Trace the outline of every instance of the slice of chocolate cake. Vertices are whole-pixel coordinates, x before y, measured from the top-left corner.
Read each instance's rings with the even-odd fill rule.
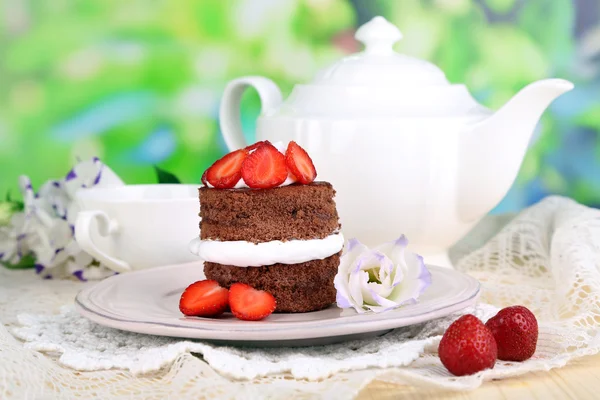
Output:
[[[336,292],[333,283],[339,264],[340,253],[344,244],[334,199],[335,191],[328,182],[315,182],[303,178],[307,171],[296,171],[292,178],[289,163],[286,159],[288,167],[285,174],[286,180],[270,188],[242,187],[247,179],[231,180],[226,184],[234,188],[218,188],[209,181],[198,190],[201,208],[200,237],[191,244],[191,250],[205,261],[204,271],[207,279],[216,280],[221,286],[229,288],[233,284],[239,282],[270,293],[274,296],[277,302],[276,312],[306,312],[324,309],[336,301]],[[253,173],[264,181],[274,175],[270,166]]]
[[[201,239],[225,241],[246,241],[258,243],[276,240],[287,241],[298,239],[324,239],[340,229],[334,197],[336,192],[328,182],[314,182],[307,185],[295,184],[269,189],[249,189],[249,188],[222,190],[203,187],[199,189],[201,208]]]

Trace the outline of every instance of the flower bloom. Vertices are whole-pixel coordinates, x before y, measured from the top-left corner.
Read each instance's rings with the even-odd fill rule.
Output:
[[[26,255],[34,255],[36,262],[36,272],[45,278],[74,276],[81,280],[104,278],[112,273],[79,248],[74,238],[74,225],[79,209],[74,197],[77,191],[84,188],[123,185],[121,179],[97,158],[86,161],[79,162],[67,175],[64,179],[47,181],[35,194],[29,177],[21,176],[19,181],[24,207],[23,211],[13,214],[8,225],[0,228],[0,261],[16,265]]]
[[[408,242],[404,235],[394,241],[370,249],[356,239],[350,240],[345,247],[340,262],[338,272],[334,280],[334,284],[337,291],[337,305],[341,308],[354,308],[359,314],[368,311],[379,312],[391,310],[404,305],[415,303],[418,298],[431,283],[431,276],[421,256],[407,250]]]

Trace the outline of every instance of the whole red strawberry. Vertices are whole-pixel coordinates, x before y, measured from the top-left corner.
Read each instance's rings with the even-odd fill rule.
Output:
[[[486,325],[492,333],[496,341],[498,349],[498,359],[506,361],[523,361],[532,357],[535,352],[538,338],[538,323],[533,313],[525,307],[521,306],[513,306],[502,309],[493,317],[487,321]]]
[[[461,317],[451,324],[444,334],[440,342],[438,351],[441,362],[451,373],[457,376],[469,375],[493,367],[497,357],[497,348],[496,343],[492,334],[486,326],[477,318],[474,315],[468,314]]]

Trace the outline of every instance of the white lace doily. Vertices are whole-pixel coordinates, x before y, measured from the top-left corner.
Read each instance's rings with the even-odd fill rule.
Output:
[[[535,357],[523,363],[497,363],[495,368],[467,377],[452,377],[441,364],[436,353],[440,336],[453,317],[393,331],[382,337],[327,346],[301,349],[244,349],[218,346],[194,341],[134,334],[101,327],[78,316],[69,304],[84,284],[72,281],[41,281],[29,271],[9,271],[0,269],[0,320],[5,325],[0,324],[0,398],[100,398],[155,399],[192,397],[197,398],[288,398],[292,396],[338,398],[351,398],[373,379],[452,389],[472,389],[483,381],[563,366],[572,358],[599,352],[600,343],[600,211],[584,207],[568,199],[553,197],[539,203],[514,218],[488,217],[451,252],[458,269],[477,277],[483,285],[482,304],[473,310],[483,321],[494,314],[498,307],[515,304],[524,304],[532,309],[540,321],[540,337]]]

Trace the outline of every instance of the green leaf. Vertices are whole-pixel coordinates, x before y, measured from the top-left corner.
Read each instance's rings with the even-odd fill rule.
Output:
[[[0,226],[9,225],[11,219],[14,213],[22,211],[24,206],[22,202],[17,202],[13,201],[9,202],[0,201]]]
[[[154,166],[155,171],[157,176],[157,180],[159,184],[177,184],[181,183],[179,179],[173,174],[158,167],[159,166]]]
[[[20,262],[16,264],[11,264],[7,262],[0,262],[0,264],[9,269],[24,269],[33,268],[35,265],[35,258],[31,253],[21,258]]]
[[[7,191],[5,203],[11,204],[11,208],[10,206],[12,212],[18,212],[23,210],[24,209],[24,205],[23,201],[13,200],[11,197],[10,191],[11,190]]]

